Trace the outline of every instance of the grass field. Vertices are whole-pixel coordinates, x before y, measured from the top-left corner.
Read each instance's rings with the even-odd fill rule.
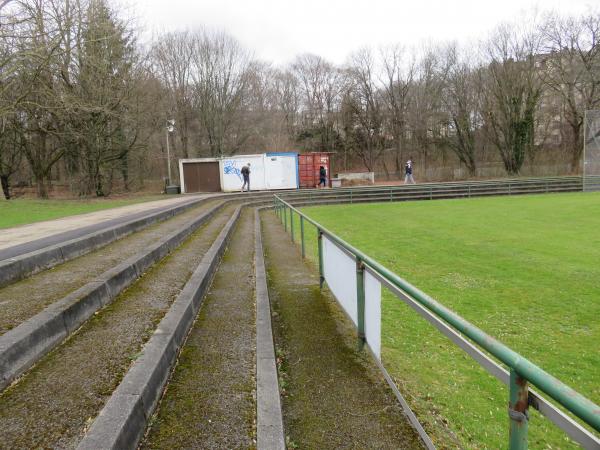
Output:
[[[600,403],[600,200],[597,193],[567,194],[337,206],[309,207],[302,211],[430,295],[595,402]],[[384,291],[382,346],[385,365],[401,386],[411,404],[439,447],[506,448],[508,440],[507,389],[489,375],[460,350],[402,303]],[[530,424],[530,448],[577,448],[560,430],[538,414],[533,414]],[[314,228],[307,227],[311,254],[315,254]]]
[[[166,196],[153,195],[115,199],[59,200],[15,199],[8,201],[0,201],[0,229],[73,215],[91,212],[148,201],[164,199]]]

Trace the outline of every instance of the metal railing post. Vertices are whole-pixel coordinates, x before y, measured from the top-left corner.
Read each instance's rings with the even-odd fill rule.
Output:
[[[364,264],[360,258],[356,258],[356,278],[357,300],[357,317],[358,339],[358,347],[360,351],[363,347],[365,342],[365,305],[364,268]]]
[[[510,376],[509,408],[508,410],[510,421],[509,446],[509,450],[526,450],[528,446],[528,384],[527,380],[523,378],[513,369],[510,369]]]
[[[283,210],[284,220],[284,229],[287,233],[287,208],[285,205]]]
[[[294,224],[293,211],[290,207],[290,228],[291,240],[293,244],[295,242],[294,233]]]
[[[322,289],[324,280],[323,259],[323,245],[322,238],[323,232],[319,229],[317,227],[318,239],[318,245],[319,267],[319,284],[321,289]]]
[[[300,216],[300,224],[301,244],[301,248],[302,258],[305,258],[305,247],[304,228],[304,220],[303,216]]]

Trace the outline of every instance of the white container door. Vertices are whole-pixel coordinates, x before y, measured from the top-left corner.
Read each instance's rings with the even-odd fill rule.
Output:
[[[297,162],[295,155],[265,154],[265,175],[266,185],[268,189],[292,189],[297,187]]]

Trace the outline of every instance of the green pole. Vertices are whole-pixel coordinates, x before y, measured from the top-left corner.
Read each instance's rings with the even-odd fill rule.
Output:
[[[510,423],[509,444],[509,450],[527,450],[528,446],[528,384],[527,380],[523,378],[512,368],[510,372],[509,412]]]
[[[287,233],[287,207],[284,206],[283,212],[284,220],[284,229]]]
[[[304,220],[303,216],[300,216],[300,224],[301,244],[301,249],[302,257],[304,260],[305,256],[305,248],[304,229]]]
[[[319,284],[321,289],[322,289],[324,281],[323,260],[323,249],[322,236],[323,234],[321,230],[317,228],[318,238],[318,243],[319,265],[319,273],[320,277]]]
[[[293,244],[295,242],[294,233],[294,224],[293,211],[294,210],[290,209],[290,226],[291,240]]]
[[[364,265],[360,258],[356,258],[356,278],[357,300],[357,317],[358,339],[358,347],[360,351],[364,347],[365,339],[365,299],[364,276]]]

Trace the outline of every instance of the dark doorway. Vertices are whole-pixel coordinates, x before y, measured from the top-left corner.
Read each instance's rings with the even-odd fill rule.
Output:
[[[185,189],[185,193],[206,192],[221,192],[219,167],[219,163],[216,161],[214,162],[183,162],[183,170]]]

